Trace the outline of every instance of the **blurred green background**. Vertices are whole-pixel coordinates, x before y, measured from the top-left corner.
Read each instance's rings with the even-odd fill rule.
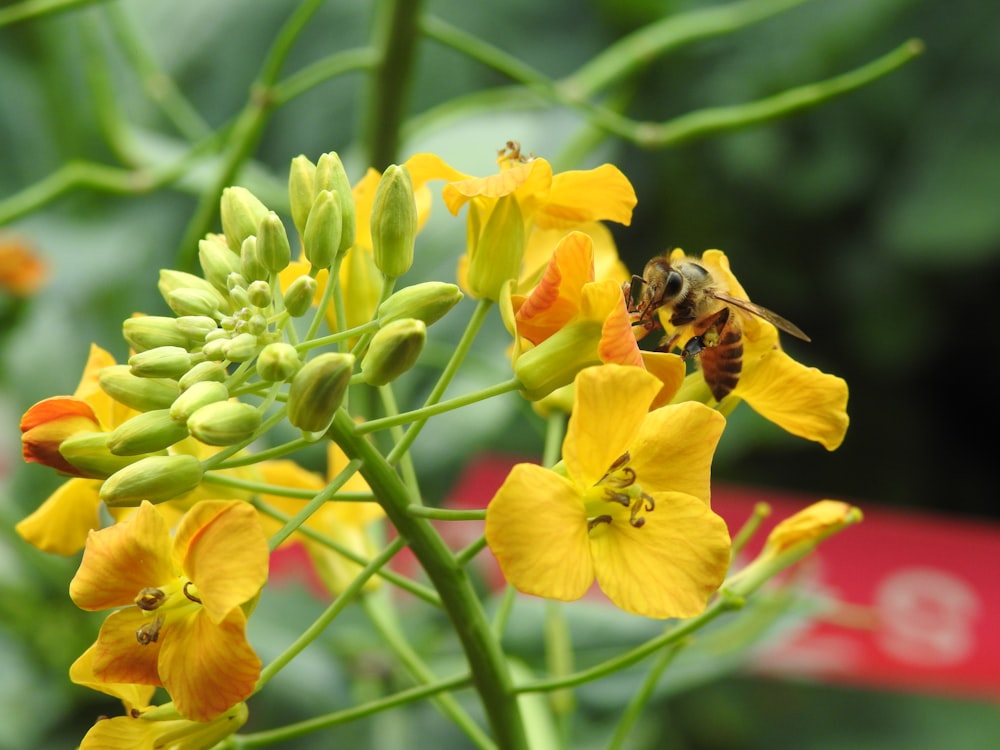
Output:
[[[743,407],[733,415],[716,464],[716,478],[878,504],[996,518],[993,442],[984,436],[999,415],[989,386],[998,382],[993,297],[1000,284],[1000,57],[994,52],[1000,5],[988,0],[814,0],[732,35],[700,42],[654,60],[613,93],[633,118],[662,121],[697,108],[745,102],[851,70],[915,37],[927,44],[925,55],[868,88],[788,119],[659,151],[647,151],[615,139],[587,141],[579,114],[559,106],[472,111],[412,123],[397,158],[430,149],[469,174],[492,173],[496,149],[510,138],[566,169],[612,161],[632,180],[639,198],[632,227],[613,227],[621,254],[633,271],[667,247],[724,249],[751,297],[801,325],[814,343],[788,342],[796,358],[848,379],[852,422],[845,444],[834,454],[784,434]],[[60,482],[44,468],[21,466],[16,423],[23,410],[42,397],[73,390],[91,340],[125,358],[119,323],[134,311],[165,312],[155,290],[156,269],[173,264],[211,162],[170,187],[141,195],[74,189],[0,230],[29,238],[52,267],[48,285],[30,300],[0,296],[0,418],[0,467],[4,530],[0,641],[0,748],[72,746],[97,714],[116,707],[64,679],[66,666],[93,640],[98,622],[79,613],[64,594],[77,562],[50,559],[27,548],[9,529]],[[263,56],[296,2],[112,2],[0,26],[0,201],[40,182],[73,159],[120,166],[135,154],[155,164],[177,158],[185,143],[141,89],[121,43],[124,17],[199,114],[190,130],[219,128],[243,107]],[[930,696],[881,694],[739,677],[701,685],[691,693],[658,699],[638,747],[717,748],[979,748],[1000,730],[995,705]],[[567,75],[626,33],[665,15],[715,4],[691,0],[614,0],[483,3],[428,0],[426,10],[518,57],[552,78]],[[356,178],[367,165],[364,75],[354,72],[319,85],[276,110],[240,179],[278,209],[290,158],[339,151]],[[485,404],[482,419],[433,421],[415,454],[433,496],[442,494],[469,458],[487,449],[532,456],[542,443],[523,401]],[[432,41],[420,41],[406,111],[414,116],[474,91],[506,85],[505,77]],[[374,3],[325,2],[292,49],[285,71],[293,72],[328,54],[364,45],[370,34]],[[451,278],[464,235],[440,204],[422,239],[413,278]],[[453,391],[460,392],[507,376],[506,335],[497,321]],[[433,341],[445,350],[464,323],[460,314],[432,329]],[[559,164],[568,144],[594,143],[583,163]],[[369,727],[357,735],[328,735],[339,742],[390,730]],[[459,449],[445,437],[459,429],[467,436]],[[94,95],[95,82],[111,94],[103,106]],[[414,397],[431,381],[411,378]],[[296,607],[315,606],[299,592]]]

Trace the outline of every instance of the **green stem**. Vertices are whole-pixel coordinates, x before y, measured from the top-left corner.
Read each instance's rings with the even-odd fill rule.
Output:
[[[372,46],[379,53],[374,75],[370,79],[368,120],[367,124],[369,165],[380,171],[398,159],[399,137],[414,65],[414,48],[419,35],[418,24],[422,2],[418,0],[382,0],[378,4],[374,25]]]
[[[358,458],[349,462],[327,485],[324,489],[319,492],[277,532],[269,539],[269,547],[272,552],[279,546],[293,533],[298,529],[320,508],[333,497],[336,493],[361,467],[361,462]]]
[[[342,51],[330,55],[285,78],[273,87],[273,98],[276,106],[281,106],[327,80],[349,72],[366,70],[374,67],[378,59],[376,51],[368,47]]]
[[[487,546],[485,534],[482,534],[465,548],[456,553],[455,558],[459,565],[464,566],[468,564],[475,556]]]
[[[664,649],[654,662],[649,672],[623,712],[614,733],[607,746],[607,750],[617,750],[623,746],[633,728],[650,698],[663,673],[681,649],[682,644],[677,644],[672,647]]]
[[[770,515],[771,510],[769,504],[760,502],[755,504],[752,514],[737,533],[732,539],[730,560],[734,560],[739,553],[756,532],[765,518]]]
[[[436,589],[466,654],[483,707],[489,719],[498,746],[504,750],[527,749],[527,742],[504,653],[493,636],[488,622],[468,575],[456,562],[453,555],[428,520],[411,516],[407,510],[412,503],[407,488],[392,467],[370,442],[360,434],[349,414],[341,410],[336,416],[328,434],[344,451],[349,458],[363,460],[361,473],[382,505],[401,538],[405,539]]]
[[[476,520],[480,521],[484,520],[486,511],[481,509],[463,510],[458,510],[420,506],[412,506],[407,511],[411,516],[416,517],[440,520],[455,521]]]
[[[298,438],[291,441],[252,453],[239,455],[230,458],[225,462],[215,466],[215,471],[260,463],[264,461],[282,457],[312,445],[316,441],[312,441],[302,438]],[[230,394],[234,393],[230,389]]]
[[[0,28],[15,23],[38,16],[51,15],[92,5],[106,0],[24,0],[26,1],[0,9]]]

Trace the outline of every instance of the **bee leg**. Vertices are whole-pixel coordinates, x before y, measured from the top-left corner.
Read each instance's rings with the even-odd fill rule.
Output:
[[[689,339],[680,355],[683,360],[696,356],[702,352],[706,347],[704,336],[694,336],[690,339]]]
[[[674,346],[680,335],[676,333],[663,339],[657,347],[657,351],[662,352],[669,352]]]

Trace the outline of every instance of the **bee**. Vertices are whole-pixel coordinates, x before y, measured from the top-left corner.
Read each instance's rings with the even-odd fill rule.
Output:
[[[771,311],[746,299],[731,296],[711,272],[696,259],[687,256],[671,261],[668,255],[654,257],[646,264],[641,277],[633,276],[632,282],[624,285],[629,312],[635,314],[635,323],[651,331],[659,325],[657,311],[667,306],[672,312],[668,322],[675,327],[691,325],[694,334],[680,354],[685,359],[698,356],[704,378],[714,398],[719,402],[737,386],[742,369],[743,347],[739,312],[755,315],[803,341],[811,340],[804,332],[791,322]],[[662,343],[660,349],[666,350],[672,347],[679,335],[675,334]]]

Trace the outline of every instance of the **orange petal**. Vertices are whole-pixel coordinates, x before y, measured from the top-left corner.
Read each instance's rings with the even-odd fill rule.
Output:
[[[151,684],[115,683],[98,680],[94,673],[93,662],[97,647],[96,642],[70,666],[69,675],[72,682],[107,694],[122,700],[126,711],[145,708],[150,705],[150,701],[155,690],[155,686]]]
[[[28,241],[17,237],[5,237],[0,242],[0,288],[16,296],[25,297],[33,295],[43,284],[48,274],[48,267]]]
[[[643,368],[643,358],[634,335],[623,295],[614,282],[606,281],[598,284],[589,285],[595,289],[588,288],[587,293],[600,288],[605,299],[609,300],[611,307],[603,323],[598,351],[603,362]],[[584,310],[588,306],[585,301]]]
[[[20,423],[23,459],[27,462],[40,463],[67,475],[80,476],[80,471],[59,454],[59,446],[66,439],[81,432],[101,431],[102,427],[94,411],[88,403],[78,398],[67,396],[57,396],[45,399],[31,406],[23,415]]]
[[[203,611],[180,621],[160,636],[162,645],[159,662],[159,674],[177,709],[184,717],[196,721],[209,721],[249,696],[253,691],[261,669],[261,661],[247,641],[245,634],[246,619],[241,609],[236,608],[221,622],[213,624]]]
[[[76,605],[86,610],[98,610],[132,604],[142,588],[161,585],[173,580],[175,575],[170,558],[170,536],[167,524],[153,505],[144,500],[140,507],[128,521],[89,533],[80,567],[70,584],[70,595]]]
[[[85,545],[89,530],[101,528],[99,512],[100,504],[99,490],[102,482],[98,480],[75,478],[67,481],[54,491],[37,510],[16,525],[17,532],[27,541],[38,549],[46,552],[63,555],[72,555],[80,551]]]
[[[152,616],[134,606],[111,613],[102,625],[92,656],[92,666],[94,677],[100,681],[112,684],[130,684],[158,686],[162,684],[157,666],[166,628],[161,629],[158,640],[144,645],[137,642],[136,631],[152,622]]]
[[[182,568],[196,586],[205,611],[213,623],[218,623],[233,610],[256,595],[267,579],[269,550],[266,537],[255,509],[244,501],[202,501],[190,509],[183,519],[174,539],[174,553],[177,560],[182,561]]]
[[[593,571],[587,537],[587,520],[582,499],[572,484],[560,475],[533,464],[519,464],[513,468],[487,508],[485,531],[488,545],[498,561],[507,581],[522,593],[567,601],[579,599],[587,591],[593,581]]]

